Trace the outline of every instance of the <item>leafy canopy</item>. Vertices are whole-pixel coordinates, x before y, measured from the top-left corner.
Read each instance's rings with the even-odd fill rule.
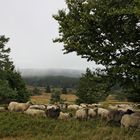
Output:
[[[89,61],[94,61],[98,64],[102,64],[105,68],[106,73],[114,80],[116,80],[128,91],[135,92],[140,94],[140,88],[139,90],[140,84],[140,0],[66,0],[67,9],[58,11],[58,14],[53,16],[55,20],[57,20],[59,24],[59,37],[54,40],[54,42],[63,42],[64,46],[64,53],[75,52],[83,58],[85,58]]]

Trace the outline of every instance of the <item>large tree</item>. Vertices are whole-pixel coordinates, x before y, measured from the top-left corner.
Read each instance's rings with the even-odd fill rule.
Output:
[[[7,103],[11,101],[12,100],[21,101],[19,102],[24,102],[28,100],[29,99],[29,95],[26,88],[25,84],[20,74],[15,69],[14,64],[13,66],[13,61],[11,61],[9,57],[10,49],[11,48],[6,48],[6,44],[9,40],[9,38],[7,38],[4,36],[0,36],[0,103]]]
[[[64,53],[77,52],[77,55],[81,55],[83,58],[87,58],[88,61],[94,61],[98,64],[102,64],[105,68],[106,73],[115,81],[119,82],[122,87],[128,92],[129,90],[131,94],[136,93],[140,98],[140,1],[138,0],[66,0],[67,9],[58,11],[58,14],[53,16],[55,20],[57,20],[59,24],[59,38],[54,39],[54,42],[63,42],[64,46]],[[140,101],[140,99],[136,98],[134,100]]]

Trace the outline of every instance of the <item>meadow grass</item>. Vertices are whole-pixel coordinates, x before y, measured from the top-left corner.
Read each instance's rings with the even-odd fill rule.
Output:
[[[139,140],[140,136],[140,130],[125,130],[120,128],[120,126],[117,126],[113,124],[108,124],[107,126],[106,122],[102,121],[98,119],[85,121],[80,121],[72,119],[72,120],[67,121],[57,120],[46,118],[33,117],[20,113],[0,112],[0,139],[7,140],[36,140]]]

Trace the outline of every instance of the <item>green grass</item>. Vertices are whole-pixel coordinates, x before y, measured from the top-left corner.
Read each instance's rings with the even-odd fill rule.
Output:
[[[105,122],[101,122],[101,121],[97,119],[95,120],[83,121],[73,120],[67,121],[57,120],[45,118],[31,117],[20,113],[0,112],[0,139],[4,138],[5,139],[9,140],[14,139],[25,140],[29,139],[30,140],[138,140],[140,137],[140,130],[130,130],[128,131],[120,128],[120,126],[116,126],[112,124],[110,125],[106,125]]]

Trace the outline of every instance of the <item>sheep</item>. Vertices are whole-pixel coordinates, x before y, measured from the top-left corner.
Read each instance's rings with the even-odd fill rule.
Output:
[[[88,108],[82,108],[84,109],[80,109],[76,111],[75,118],[81,120],[87,120],[88,118]]]
[[[88,113],[88,118],[95,118],[97,114],[97,109],[93,109],[89,108]]]
[[[72,105],[68,105],[68,109],[72,110],[76,110],[79,109],[79,105],[74,104]]]
[[[123,116],[121,120],[121,127],[125,126],[123,127],[127,128],[133,127],[140,128],[140,117],[126,114],[126,115]]]
[[[46,117],[46,114],[44,110],[35,109],[31,109],[29,108],[25,111],[23,112],[28,115],[35,116]]]
[[[72,116],[72,114],[70,113],[66,113],[60,112],[58,119],[63,120],[67,120],[71,118]]]
[[[133,111],[128,109],[127,111],[117,110],[110,110],[107,118],[107,122],[113,121],[112,122],[120,123],[121,120],[123,115],[128,114],[130,114],[135,113]]]
[[[32,105],[28,108],[31,109],[35,109],[44,110],[48,107],[45,105]]]
[[[8,110],[11,111],[19,112],[23,112],[28,109],[30,105],[31,105],[33,104],[29,101],[25,103],[11,102],[10,103],[8,107]]]
[[[134,112],[136,113],[132,113],[131,116],[135,116],[140,117],[140,112]]]
[[[126,104],[120,104],[122,105],[118,105],[118,110],[127,111],[129,108],[129,110],[133,110],[133,106]]]
[[[101,119],[107,119],[109,112],[109,110],[102,108],[98,108],[98,112],[97,110],[99,116],[101,116]]]
[[[93,103],[92,106],[95,107],[101,107],[101,104]]]
[[[109,105],[108,108],[109,109],[114,110],[118,110],[118,106]]]
[[[67,103],[63,103],[65,104],[61,104],[59,105],[61,109],[67,109],[68,105]]]
[[[87,104],[83,103],[82,103],[79,105],[83,108],[86,108],[87,106]]]
[[[56,118],[54,119],[58,118],[61,110],[60,108],[50,108],[45,111],[45,112],[47,116],[47,117],[54,118]]]
[[[53,109],[61,108],[57,105],[47,105],[47,109],[50,109],[55,108]]]

